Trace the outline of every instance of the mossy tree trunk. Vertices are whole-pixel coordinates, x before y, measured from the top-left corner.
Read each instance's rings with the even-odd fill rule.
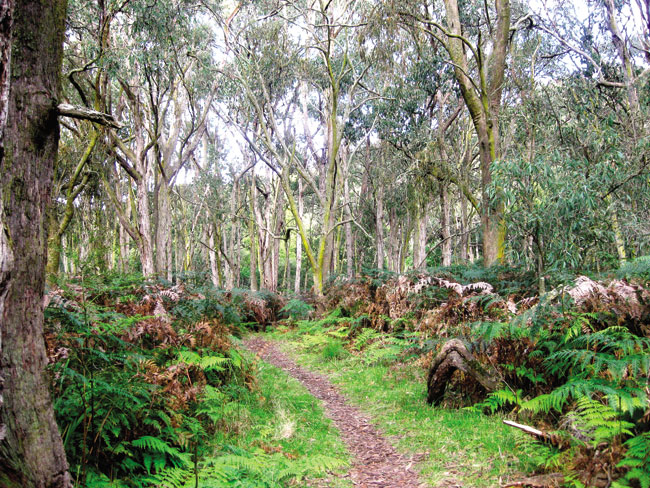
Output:
[[[464,36],[462,27],[458,0],[444,0],[446,16],[447,30],[438,25],[439,30],[446,39],[442,42],[454,65],[454,74],[464,100],[472,119],[479,145],[479,154],[481,177],[481,193],[482,197],[481,216],[484,264],[488,266],[505,260],[504,249],[506,228],[504,223],[502,204],[494,204],[487,193],[492,181],[492,163],[499,158],[500,152],[498,119],[505,75],[506,59],[511,40],[510,23],[510,0],[495,0],[494,7],[497,14],[496,21],[490,32],[492,50],[489,54],[484,52],[481,42],[473,46]],[[478,77],[473,81],[469,76],[468,50],[477,64]]]
[[[63,36],[65,31],[66,0],[17,0],[14,11],[12,66],[4,155],[0,168],[1,233],[0,242],[0,307],[2,330],[2,350],[0,358],[0,371],[4,385],[4,402],[0,410],[1,423],[6,424],[6,435],[0,446],[0,455],[4,472],[11,471],[18,487],[69,488],[71,483],[61,438],[54,416],[47,380],[44,373],[47,360],[43,336],[43,302],[46,256],[46,208],[49,203],[59,136],[57,100],[59,94]]]

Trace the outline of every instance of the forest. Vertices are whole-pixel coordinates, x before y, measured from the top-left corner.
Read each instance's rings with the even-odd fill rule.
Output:
[[[358,488],[555,487],[650,488],[650,0],[0,0],[0,488],[252,488],[309,487]]]

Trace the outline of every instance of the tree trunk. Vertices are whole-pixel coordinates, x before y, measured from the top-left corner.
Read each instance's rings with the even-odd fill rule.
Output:
[[[341,151],[341,157],[343,161],[344,183],[343,181],[344,201],[344,215],[346,222],[344,225],[345,229],[346,270],[346,275],[348,279],[352,279],[354,276],[354,238],[351,219],[352,221],[351,197],[349,185],[349,160],[347,146],[345,146],[345,150]]]
[[[632,114],[632,125],[636,124],[636,120],[640,113],[640,104],[636,86],[631,54],[625,42],[624,37],[619,28],[616,20],[615,11],[615,4],[614,0],[604,0],[608,25],[613,42],[622,65],[624,80],[626,87],[627,99],[629,108]],[[640,124],[644,120],[639,119]]]
[[[469,248],[470,242],[469,225],[468,202],[463,193],[462,189],[459,189],[459,197],[461,218],[460,239],[460,260],[464,263],[468,262],[469,258]],[[471,151],[469,143],[467,143],[461,166],[461,179],[466,182],[468,179],[467,174],[471,164]]]
[[[218,258],[217,254],[218,254],[216,247],[219,243],[215,237],[217,230],[215,225],[213,225],[209,235],[209,239],[208,243],[210,248],[208,250],[209,259],[210,263],[211,277],[212,284],[217,288],[221,288],[218,261],[217,263]]]
[[[170,195],[170,188],[165,176],[161,174],[157,201],[156,251],[156,268],[159,273],[169,281],[172,281],[172,260],[171,243],[172,221]]]
[[[442,243],[441,247],[442,261],[442,266],[446,267],[451,265],[452,251],[452,245],[450,227],[450,210],[448,188],[447,182],[443,181],[439,181],[440,189],[441,219],[441,231]]]
[[[177,228],[175,235],[175,262],[176,282],[178,285],[181,281],[179,277],[184,271],[183,266],[184,247],[183,238],[183,234],[180,228]]]
[[[376,190],[376,235],[377,261],[377,269],[384,269],[384,243],[383,220],[383,186],[380,181]]]
[[[11,37],[13,18],[14,0],[4,0],[0,2],[0,164],[2,164],[4,149],[4,134],[7,117],[9,90],[10,88],[11,44]]]
[[[427,203],[423,202],[419,207],[418,211],[417,220],[415,227],[416,232],[414,240],[413,264],[415,269],[426,268],[426,254],[427,232],[428,220]]]
[[[226,289],[230,289],[234,288],[236,280],[239,275],[239,254],[240,256],[239,241],[240,225],[237,216],[237,210],[239,206],[239,175],[234,180],[230,204],[230,243],[228,251],[228,272],[226,276]]]
[[[255,200],[256,196],[255,181],[254,167],[251,176],[250,203],[249,229],[250,245],[250,287],[251,291],[258,291],[257,278],[257,247],[256,243],[257,239],[257,233],[255,227]]]
[[[399,260],[400,238],[399,240],[400,226],[398,219],[396,209],[395,207],[391,207],[389,213],[388,261],[389,270],[398,273],[399,271]]]
[[[138,243],[140,252],[142,271],[143,275],[147,277],[151,276],[155,274],[155,269],[152,240],[151,223],[149,204],[149,196],[147,186],[148,176],[144,175],[137,183],[137,188],[136,193],[137,197],[136,202],[138,226],[138,231],[140,239]]]
[[[478,68],[481,90],[479,94],[475,89],[476,82],[468,77],[469,72],[466,47],[460,37],[462,32],[458,0],[444,0],[447,24],[450,32],[445,46],[455,67],[454,73],[465,103],[470,113],[479,145],[482,202],[481,207],[481,218],[483,238],[483,249],[484,265],[489,266],[504,259],[505,228],[501,208],[492,204],[487,191],[491,181],[491,164],[499,157],[499,141],[498,120],[505,69],[505,61],[510,41],[510,0],[496,0],[495,5],[497,12],[496,28],[490,31],[492,39],[492,49],[486,59],[482,60]],[[478,45],[477,50],[482,51],[482,46]]]
[[[296,272],[294,290],[295,294],[299,294],[301,290],[302,257],[302,239],[298,231],[296,234]],[[301,217],[304,211],[303,194],[303,184],[302,179],[299,175],[298,180],[298,212]]]
[[[44,218],[50,198],[59,134],[57,112],[66,8],[66,0],[19,0],[16,5],[13,31],[12,66],[4,155],[0,168],[0,252],[0,314],[2,326],[2,349],[0,359],[0,383],[3,387],[4,401],[0,409],[0,423],[6,426],[5,438],[0,445],[1,472],[12,472],[12,479],[0,479],[4,487],[13,485],[22,487],[67,488],[71,485],[65,454],[52,408],[48,381],[44,374],[47,359],[43,337],[43,303],[47,239]]]
[[[501,383],[497,378],[496,375],[486,371],[481,365],[472,355],[461,341],[457,339],[452,339],[444,344],[440,352],[433,361],[428,374],[427,385],[427,403],[435,405],[441,404],[447,384],[456,370],[459,370],[472,377],[479,383],[489,392],[496,390]]]

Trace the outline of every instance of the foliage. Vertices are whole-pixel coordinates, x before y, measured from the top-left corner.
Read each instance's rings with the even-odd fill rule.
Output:
[[[288,318],[292,320],[303,320],[308,318],[312,314],[314,310],[313,306],[299,299],[290,299],[286,304],[280,311],[282,313]]]
[[[650,281],[650,256],[642,256],[623,263],[616,272],[617,277],[629,280],[638,280],[646,283]]]
[[[192,486],[197,475],[211,486],[238,486],[243,482],[262,487],[280,487],[291,481],[317,476],[345,465],[344,460],[325,455],[301,456],[295,460],[280,453],[261,449],[271,440],[266,433],[259,438],[257,447],[236,447],[232,445],[242,420],[260,408],[258,394],[249,390],[256,388],[250,360],[235,349],[229,338],[232,328],[227,325],[235,305],[240,311],[244,305],[228,303],[220,294],[203,295],[184,287],[164,287],[135,278],[106,277],[81,283],[64,283],[64,288],[52,292],[50,306],[46,309],[48,354],[52,363],[55,410],[76,486],[142,487],[147,486]],[[245,428],[263,429],[262,424]]]

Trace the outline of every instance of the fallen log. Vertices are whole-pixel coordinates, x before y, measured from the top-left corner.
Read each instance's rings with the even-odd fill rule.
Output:
[[[540,439],[545,439],[550,435],[540,430],[535,428],[524,424],[520,424],[516,422],[507,420],[503,420],[503,423],[509,426],[514,427],[523,431],[531,435]]]
[[[457,339],[452,339],[444,344],[440,352],[434,360],[428,374],[427,385],[428,389],[427,396],[427,403],[437,405],[442,401],[447,384],[456,370],[460,370],[474,378],[486,391],[490,392],[499,388],[502,383],[495,374],[488,372],[473,356],[467,349],[463,342]]]
[[[503,423],[507,425],[518,429],[536,438],[541,441],[552,445],[560,449],[567,449],[570,445],[569,440],[555,434],[551,434],[527,425],[507,420],[503,420]]]

